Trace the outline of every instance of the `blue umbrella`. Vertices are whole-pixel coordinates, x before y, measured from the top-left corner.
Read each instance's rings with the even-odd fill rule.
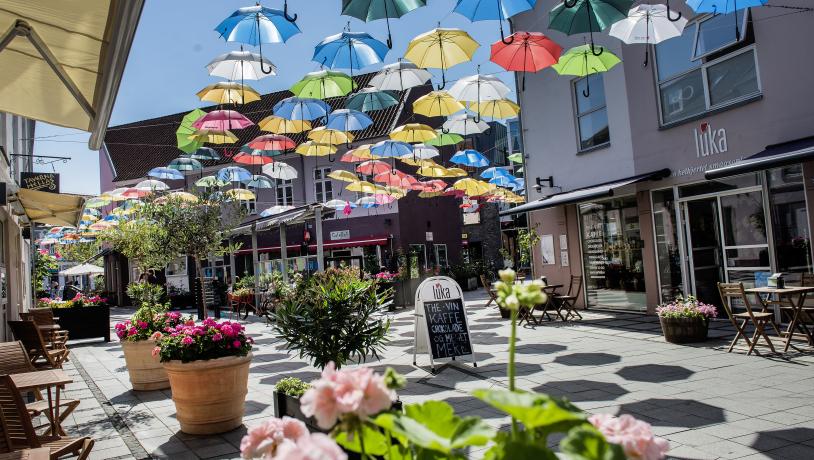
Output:
[[[173,160],[169,163],[167,167],[173,169],[180,171],[195,171],[203,169],[202,164],[197,160],[191,158],[185,157],[181,157]]]
[[[466,17],[472,21],[496,20],[501,21],[500,28],[501,39],[506,44],[511,44],[514,38],[512,37],[508,40],[505,39],[504,33],[501,22],[519,13],[533,9],[538,0],[458,0],[458,1],[453,11],[458,13]]]
[[[476,150],[468,149],[467,150],[459,151],[449,159],[451,162],[462,165],[473,167],[484,167],[489,165],[489,160]]]
[[[229,182],[245,181],[251,179],[252,175],[249,171],[244,168],[235,166],[231,166],[220,169],[217,174],[217,178],[224,181]]]
[[[329,114],[325,125],[326,129],[332,129],[342,131],[356,131],[363,130],[373,124],[372,119],[364,113],[359,111],[346,109],[338,109]]]
[[[491,167],[484,170],[480,175],[481,178],[489,179],[493,178],[497,176],[508,176],[513,178],[509,172],[505,168],[501,167]]]
[[[515,178],[514,182],[514,186],[512,187],[512,191],[524,191],[525,189],[525,179],[523,178]]]
[[[330,68],[349,68],[352,77],[354,68],[361,69],[370,65],[382,62],[389,49],[387,45],[364,32],[353,32],[345,31],[338,34],[327,37],[316,46],[312,60]]]
[[[364,112],[380,110],[396,105],[399,101],[397,94],[391,91],[383,91],[372,87],[370,88],[365,88],[348,96],[346,103],[346,108]]]
[[[507,175],[496,175],[488,181],[491,183],[503,187],[515,187],[516,183],[514,177],[510,175],[506,176]]]
[[[307,98],[290,97],[281,100],[273,106],[273,114],[288,120],[313,120],[324,117],[330,112],[330,108],[327,103],[319,99]]]
[[[174,169],[163,167],[155,167],[148,171],[147,176],[159,179],[165,180],[180,179],[184,179],[184,176],[178,171]]]
[[[287,41],[290,37],[300,32],[299,27],[294,23],[296,17],[289,17],[287,13],[287,1],[283,11],[260,6],[261,5],[240,8],[220,23],[215,29],[226,41],[243,43],[259,47],[259,52],[261,59],[261,70],[268,75],[274,71],[273,67],[266,69],[262,64],[262,43],[278,43]]]
[[[246,184],[248,188],[252,189],[264,189],[273,188],[274,184],[271,179],[266,176],[262,175],[253,175],[250,179]]]
[[[411,155],[413,151],[413,147],[409,144],[404,142],[391,140],[387,140],[376,143],[370,150],[371,153],[380,157],[401,157],[405,155]]]
[[[729,14],[734,12],[736,40],[740,40],[740,32],[738,22],[738,16],[737,11],[747,8],[765,6],[769,0],[685,0],[688,6],[698,13]]]

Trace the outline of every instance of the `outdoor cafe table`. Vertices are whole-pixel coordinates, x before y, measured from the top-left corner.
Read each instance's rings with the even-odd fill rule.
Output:
[[[46,448],[37,448],[35,449],[26,449],[5,453],[0,453],[0,460],[50,460],[50,449]]]
[[[553,299],[556,294],[555,290],[564,286],[560,284],[555,284],[553,285],[549,285],[541,286],[541,288],[546,295],[547,293],[547,298],[546,303],[542,304],[542,311],[541,320],[544,316],[552,320],[548,312],[554,309],[556,314],[561,317],[556,310],[556,306]],[[525,320],[527,324],[532,322],[538,326],[541,322],[533,317],[533,313],[534,309],[521,309],[518,325],[521,325],[523,320]],[[529,284],[536,283],[536,281],[523,281],[516,284]]]
[[[60,424],[59,417],[60,393],[62,388],[67,384],[74,381],[61,369],[44,370],[15,374],[11,374],[10,377],[19,391],[29,391],[42,388],[47,388],[47,393],[52,434],[59,435],[64,433]],[[55,394],[52,396],[52,387],[55,387]]]
[[[806,336],[809,344],[814,345],[814,338],[809,330],[801,319],[805,300],[808,293],[814,292],[814,287],[791,286],[782,288],[766,287],[747,289],[744,292],[756,295],[763,308],[763,311],[768,311],[770,305],[778,305],[783,309],[791,309],[791,317],[787,329],[781,333],[785,336],[784,352],[787,352],[796,329],[800,329]],[[779,302],[770,302],[767,298],[771,295],[777,296]],[[766,301],[760,294],[768,294]],[[795,303],[795,297],[798,299]]]

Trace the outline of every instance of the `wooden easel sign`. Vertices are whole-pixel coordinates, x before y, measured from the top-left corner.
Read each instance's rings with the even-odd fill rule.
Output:
[[[456,356],[470,356],[475,367],[477,367],[472,346],[462,291],[459,285],[449,277],[438,276],[426,279],[418,287],[415,300],[414,357],[413,364],[417,366],[417,353],[426,353],[430,356],[431,372],[435,374],[435,360],[448,359],[455,361]]]

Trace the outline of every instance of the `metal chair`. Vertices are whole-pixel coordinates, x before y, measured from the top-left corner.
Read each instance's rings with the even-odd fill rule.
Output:
[[[576,275],[572,275],[567,293],[564,295],[555,295],[554,298],[558,316],[565,320],[572,316],[580,319],[583,319],[576,307],[576,302],[582,290],[582,276]],[[565,315],[563,315],[563,311],[565,311]]]
[[[747,355],[749,355],[754,351],[759,354],[755,347],[759,338],[762,337],[768,345],[771,351],[775,352],[774,346],[765,331],[765,326],[769,323],[779,337],[780,333],[773,321],[774,314],[771,312],[758,312],[754,311],[750,302],[744,291],[743,283],[719,283],[717,284],[723,307],[736,330],[736,334],[727,351],[731,352],[738,341],[743,338],[748,347]],[[735,313],[735,307],[733,304],[733,299],[739,300],[743,305],[745,309],[745,313]],[[746,328],[750,321],[754,325],[755,331],[750,340],[746,333]]]

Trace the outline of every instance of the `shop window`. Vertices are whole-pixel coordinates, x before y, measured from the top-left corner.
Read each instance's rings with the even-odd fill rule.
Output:
[[[741,188],[757,186],[762,185],[758,175],[754,173],[741,175],[706,181],[679,187],[679,197],[684,198],[699,195],[723,192],[735,190]]]
[[[187,275],[187,256],[181,256],[168,264],[165,271],[166,276],[174,276]]]
[[[441,267],[447,267],[448,265],[447,248],[446,244],[434,244],[434,251],[436,266]]]
[[[610,142],[608,120],[603,79],[602,74],[593,74],[577,80],[573,84],[576,113],[576,122],[578,130],[579,144],[579,151],[584,151],[605,145]]]
[[[581,219],[581,228],[587,299],[587,305],[618,309],[642,310],[646,308],[645,282],[642,252],[643,244],[640,234],[639,214],[635,197],[625,197],[602,202],[581,204],[579,208]]]
[[[324,203],[333,199],[332,182],[329,176],[327,175],[331,173],[331,167],[325,167],[321,168],[315,168],[313,172],[313,176],[315,191],[315,200],[319,203]]]
[[[276,187],[276,205],[286,206],[293,205],[293,187],[292,180],[277,180]]]
[[[652,207],[655,235],[655,243],[657,255],[660,294],[662,302],[670,301],[685,293],[681,269],[681,262],[674,193],[672,189],[652,191]]]
[[[808,223],[802,169],[800,165],[793,165],[767,171],[769,196],[769,203],[772,222],[772,229],[777,267],[777,271],[794,274],[812,271],[811,245]],[[792,281],[799,281],[799,276],[791,275]]]
[[[656,63],[661,123],[665,125],[693,117],[760,94],[761,90],[757,70],[756,54],[753,46],[747,39],[748,12],[740,10],[738,14],[740,37],[736,40],[733,14],[721,15],[706,15],[700,20],[686,26],[682,35],[656,45]]]

